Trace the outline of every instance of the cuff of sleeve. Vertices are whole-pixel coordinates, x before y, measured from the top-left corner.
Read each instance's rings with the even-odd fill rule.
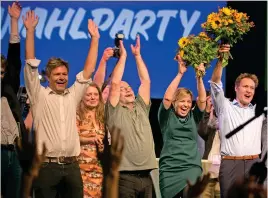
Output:
[[[83,75],[83,71],[79,72],[76,76],[76,80],[80,83],[91,83],[92,81],[92,79],[91,78],[87,79],[85,79]]]
[[[217,88],[222,89],[223,87],[221,80],[219,83],[212,82],[214,81],[209,80],[208,82],[212,85],[210,86],[215,86]]]
[[[20,41],[20,36],[16,34],[11,34],[10,37],[10,41],[9,42],[13,44],[15,43],[19,43]]]
[[[26,63],[32,67],[36,67],[36,69],[39,65],[41,61],[38,59],[28,59],[27,58]]]

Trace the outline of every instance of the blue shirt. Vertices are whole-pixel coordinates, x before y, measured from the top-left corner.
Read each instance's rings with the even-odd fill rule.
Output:
[[[215,83],[210,81],[212,102],[214,106],[219,122],[219,126],[221,145],[221,155],[226,156],[235,156],[256,155],[261,153],[261,134],[262,124],[264,117],[263,115],[259,117],[247,125],[241,130],[237,133],[228,139],[224,136],[256,115],[255,112],[256,105],[249,104],[247,107],[241,107],[236,100],[230,101],[224,96],[224,92],[222,87],[222,83]]]

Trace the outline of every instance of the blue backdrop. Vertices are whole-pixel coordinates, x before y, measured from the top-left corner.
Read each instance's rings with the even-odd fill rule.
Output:
[[[123,79],[129,82],[136,93],[139,83],[135,61],[131,53],[130,44],[135,44],[135,37],[138,33],[141,37],[142,55],[147,66],[150,74],[152,85],[151,94],[153,98],[162,98],[166,89],[178,71],[177,64],[173,59],[178,45],[177,44],[178,39],[189,34],[198,34],[201,30],[200,24],[205,21],[208,14],[218,9],[218,6],[225,6],[226,2],[221,1],[215,2],[122,2],[20,2],[23,8],[22,15],[29,9],[34,9],[40,18],[36,31],[36,57],[42,61],[39,70],[40,71],[44,68],[48,59],[52,56],[60,57],[68,61],[70,65],[69,84],[73,83],[75,79],[75,75],[82,70],[88,51],[90,40],[87,28],[87,19],[92,18],[99,26],[101,36],[99,48],[99,61],[105,48],[114,46],[114,37],[116,33],[120,31],[124,33],[126,38],[124,43],[128,53],[127,63]],[[10,19],[7,11],[7,7],[12,2],[1,2],[2,23],[1,28],[1,43],[2,53],[6,55],[7,51],[10,27]],[[192,90],[196,97],[196,84],[194,71],[190,67],[182,80],[180,86],[184,86]],[[21,37],[22,51],[22,59],[24,64],[25,32],[21,18],[19,24],[19,29]],[[115,63],[115,59],[108,62],[107,76],[111,73]],[[207,89],[209,87],[207,82],[210,78],[212,73],[212,68],[209,68],[204,80]],[[23,74],[21,76],[21,84],[24,85]],[[213,61],[212,67],[216,64]]]

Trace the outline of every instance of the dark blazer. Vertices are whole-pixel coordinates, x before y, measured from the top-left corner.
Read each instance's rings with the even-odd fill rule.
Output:
[[[205,149],[204,154],[202,158],[203,159],[208,159],[208,156],[211,150],[213,142],[215,135],[215,134],[217,130],[215,127],[209,126],[208,127],[209,116],[210,118],[210,113],[205,112],[203,118],[199,124],[198,127],[198,134],[204,139],[205,143]]]
[[[9,43],[8,53],[7,58],[7,64],[6,71],[5,75],[1,84],[1,97],[6,97],[11,110],[16,122],[19,122],[20,127],[22,134],[27,131],[26,130],[23,119],[22,118],[22,113],[20,108],[20,104],[17,97],[17,93],[19,89],[20,85],[20,74],[22,63],[21,65],[20,52],[20,43]]]

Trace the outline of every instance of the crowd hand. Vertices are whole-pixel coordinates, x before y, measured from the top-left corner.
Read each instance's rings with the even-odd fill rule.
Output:
[[[183,74],[187,71],[187,67],[185,63],[182,58],[181,58],[179,54],[176,54],[178,55],[174,58],[178,61],[179,73]]]
[[[119,44],[120,52],[120,57],[127,57],[127,53],[125,48],[123,44],[123,42],[121,39],[119,42],[120,46]]]
[[[105,49],[103,53],[102,59],[107,62],[112,56],[113,58],[113,52],[114,54],[113,48],[109,47]]]
[[[266,198],[267,196],[267,190],[264,186],[257,183],[256,182],[256,178],[253,176],[250,177],[245,179],[243,178],[237,180],[228,191],[228,197],[255,197]]]
[[[204,175],[202,178],[202,180],[199,176],[195,184],[193,186],[187,179],[187,181],[188,187],[187,185],[186,192],[187,198],[196,198],[200,196],[202,194],[206,187],[209,182],[210,176],[209,172],[208,174]]]
[[[131,50],[134,56],[137,57],[135,56],[140,56],[140,37],[138,34],[136,37],[136,43],[134,47],[131,43]]]
[[[99,29],[98,31],[98,26],[94,23],[92,19],[89,19],[88,22],[88,30],[90,34],[91,38],[94,38],[92,37],[96,38],[100,38]]]
[[[25,135],[22,139],[17,137],[15,140],[16,148],[21,167],[24,173],[25,173],[34,178],[36,178],[38,176],[41,165],[43,162],[44,161],[47,150],[47,149],[44,143],[43,146],[43,151],[41,155],[38,154],[37,145],[37,141],[36,136],[35,134],[35,139],[33,143],[29,142],[29,136],[30,132],[27,132],[23,135]]]
[[[11,19],[15,19],[18,20],[20,16],[21,12],[21,8],[22,8],[18,2],[13,2],[11,6],[9,4],[8,8],[8,12],[11,18]]]
[[[29,10],[31,11],[27,11],[26,16],[22,16],[23,21],[24,25],[27,30],[34,30],[38,23],[39,18],[38,17],[33,10]]]
[[[119,169],[120,164],[122,159],[122,155],[124,147],[124,138],[121,132],[121,130],[115,127],[113,127],[111,131],[111,142],[110,159],[110,167],[112,171],[118,171]]]
[[[202,78],[205,74],[205,68],[204,63],[201,63],[199,66],[195,67],[196,75],[199,79],[201,77]]]

